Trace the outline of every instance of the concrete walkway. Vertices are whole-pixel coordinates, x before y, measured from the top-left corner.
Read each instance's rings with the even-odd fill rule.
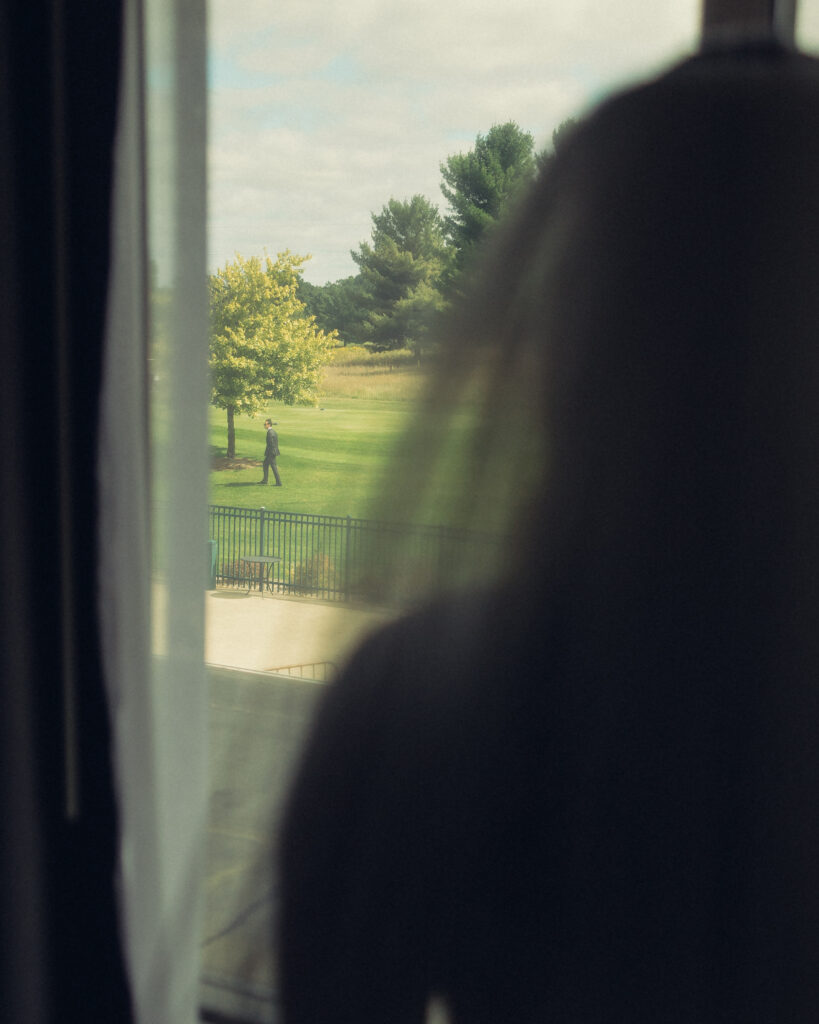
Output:
[[[389,612],[341,604],[322,603],[313,599],[286,597],[218,588],[206,594],[206,634],[205,657],[206,663],[260,671],[267,671],[311,663],[332,662],[340,666],[364,636],[391,618]]]
[[[210,811],[207,848],[207,870],[202,955],[201,1004],[219,1019],[276,1024],[276,973],[272,922],[278,898],[274,864],[280,813],[294,767],[324,683],[261,673],[290,666],[330,662],[340,667],[364,635],[391,617],[382,611],[239,590],[219,589],[206,593],[206,660],[208,664]]]

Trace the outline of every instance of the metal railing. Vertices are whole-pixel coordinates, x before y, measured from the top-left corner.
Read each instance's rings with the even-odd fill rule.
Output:
[[[391,524],[363,519],[211,505],[209,509],[210,538],[217,542],[215,577],[216,585],[312,597],[332,601],[348,601],[372,595],[393,573],[397,563],[411,588],[432,588],[450,585],[465,564],[483,558],[496,542],[494,538],[448,527]],[[259,555],[278,559],[269,564],[245,560]]]
[[[338,673],[338,667],[336,663],[331,661],[321,661],[268,668],[266,671],[274,674],[320,682],[330,682]]]

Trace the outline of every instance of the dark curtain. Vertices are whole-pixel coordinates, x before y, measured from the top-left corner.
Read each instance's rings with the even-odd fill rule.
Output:
[[[116,811],[113,792],[109,729],[101,674],[96,606],[96,434],[109,254],[109,213],[120,50],[121,4],[116,0],[32,0],[17,4],[4,0],[0,8],[0,452],[0,530],[2,614],[0,621],[1,890],[3,1018],[14,1022],[101,1021],[112,1024],[131,1020],[116,913],[115,882]]]

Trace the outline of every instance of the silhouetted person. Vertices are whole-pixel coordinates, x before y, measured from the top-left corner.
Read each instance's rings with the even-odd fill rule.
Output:
[[[438,602],[375,634],[327,692],[292,793],[281,851],[282,904],[278,935],[284,1024],[420,1024],[429,995],[443,995],[457,1024],[664,1024],[813,1022],[819,1013],[819,72],[814,61],[770,47],[697,56],[656,81],[610,100],[573,132],[502,238],[453,335],[463,354],[482,339],[499,353],[485,416],[502,424],[506,410],[525,408],[540,422],[547,455],[525,492],[504,575],[488,591]]]
[[[263,463],[263,478],[259,483],[267,485],[269,470],[272,469],[273,474],[275,481],[275,486],[282,486],[280,475],[277,465],[277,458],[280,454],[278,444],[278,436],[272,424],[272,420],[268,418],[263,422],[266,430],[266,445]]]

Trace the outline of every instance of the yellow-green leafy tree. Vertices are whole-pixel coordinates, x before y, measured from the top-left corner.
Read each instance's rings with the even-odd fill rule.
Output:
[[[274,400],[289,404],[308,404],[315,401],[323,367],[336,340],[336,332],[321,332],[298,297],[298,284],[303,265],[309,258],[284,251],[274,261],[270,257],[245,259],[240,256],[210,277],[210,359],[211,403],[227,412],[227,457],[235,457],[235,414],[253,414]]]

